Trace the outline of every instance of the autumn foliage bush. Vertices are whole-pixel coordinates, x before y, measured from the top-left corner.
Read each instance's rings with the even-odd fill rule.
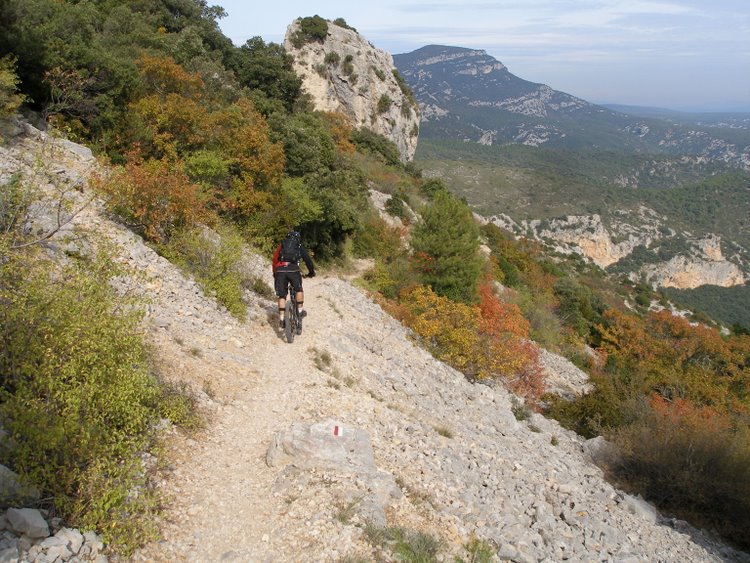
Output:
[[[537,346],[529,340],[529,324],[519,307],[515,304],[503,302],[496,295],[491,282],[486,280],[479,287],[480,302],[479,306],[481,314],[480,331],[488,342],[487,352],[490,356],[490,361],[494,371],[504,374],[511,389],[533,402],[539,399],[545,390],[543,375],[539,363],[539,354]]]
[[[746,548],[750,546],[750,432],[747,425],[737,425],[728,414],[723,414],[708,406],[701,406],[687,399],[669,401],[658,395],[653,395],[644,407],[638,422],[614,432],[613,439],[619,450],[619,462],[612,469],[617,479],[631,489],[639,492],[665,510],[705,527],[712,528]]]
[[[538,362],[538,353],[534,345],[526,339],[528,335],[528,326],[517,306],[503,302],[496,297],[489,282],[480,287],[480,305],[472,305],[453,301],[437,294],[426,286],[416,286],[401,293],[397,311],[403,320],[422,340],[427,349],[437,358],[451,365],[471,378],[480,379],[501,377],[511,389],[532,402],[537,401],[544,391],[543,379]]]
[[[750,417],[750,336],[723,336],[715,329],[690,323],[667,312],[651,313],[644,316],[608,308],[594,328],[598,339],[598,352],[603,364],[593,370],[591,380],[594,390],[570,403],[554,401],[550,412],[569,426],[587,435],[604,434],[617,444],[620,454],[619,461],[609,469],[621,485],[642,494],[663,510],[714,530],[746,547],[750,546]]]
[[[667,312],[652,313],[643,318],[610,308],[603,316],[604,322],[597,327],[600,340],[599,350],[606,359],[605,371],[616,379],[627,378],[629,388],[645,395],[656,393],[667,400],[687,399],[701,405],[710,406],[720,412],[731,412],[744,417],[750,416],[750,369],[748,365],[750,354],[750,337],[744,336],[723,337],[717,330],[701,325],[692,326],[687,320]]]
[[[198,183],[211,190],[211,197],[203,200],[202,207],[214,210],[236,220],[247,221],[257,211],[258,191],[278,186],[283,176],[285,159],[283,144],[271,141],[269,125],[249,99],[241,97],[228,104],[211,103],[211,93],[198,75],[186,71],[169,57],[143,57],[139,61],[143,89],[140,96],[130,103],[129,126],[124,137],[132,146],[127,155],[130,163],[154,167],[153,161],[161,162],[179,172],[179,181],[185,181],[185,170],[189,175],[189,181]],[[179,192],[190,191],[184,185]]]
[[[153,159],[145,160],[135,157],[125,165],[114,171],[110,177],[100,183],[100,189],[107,195],[107,207],[121,217],[133,228],[142,233],[147,239],[159,243],[165,243],[176,230],[194,226],[200,222],[210,220],[211,216],[207,206],[211,196],[198,185],[192,183],[185,172],[179,165],[164,159]]]

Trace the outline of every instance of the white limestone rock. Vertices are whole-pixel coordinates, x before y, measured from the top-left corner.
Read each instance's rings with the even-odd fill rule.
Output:
[[[18,474],[17,474],[10,469],[3,465],[0,465],[0,505],[4,506],[19,505],[23,505],[38,500],[40,495],[37,489],[22,482]]]
[[[655,523],[659,520],[659,515],[655,507],[646,501],[639,495],[635,496],[624,494],[621,504],[628,512],[645,520],[651,523]]]
[[[30,538],[44,538],[49,536],[49,527],[39,510],[28,508],[11,508],[7,511],[6,516],[10,529],[16,532],[27,536]]]
[[[299,28],[299,18],[288,27],[284,43],[285,50],[294,56],[294,69],[303,81],[304,89],[311,95],[316,110],[341,113],[349,117],[355,128],[366,127],[393,141],[399,149],[403,161],[411,161],[416,150],[420,118],[418,104],[403,93],[393,73],[395,68],[392,56],[388,53],[376,48],[354,30],[328,22],[328,35],[324,41],[307,43],[298,48],[294,46],[291,38]],[[389,105],[381,100],[390,99]]]

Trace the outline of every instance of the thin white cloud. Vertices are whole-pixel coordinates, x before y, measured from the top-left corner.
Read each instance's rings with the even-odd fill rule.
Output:
[[[296,17],[318,14],[327,18],[343,17],[376,46],[399,54],[430,44],[443,44],[484,50],[504,63],[517,75],[586,97],[590,88],[601,99],[617,100],[618,90],[607,96],[608,85],[622,82],[619,70],[630,68],[627,81],[631,90],[649,88],[647,79],[638,79],[639,71],[645,78],[655,67],[664,79],[659,84],[673,84],[675,97],[688,93],[696,98],[702,95],[716,99],[750,90],[750,0],[632,0],[474,0],[466,3],[455,0],[382,0],[378,2],[352,2],[348,0],[327,0],[317,3],[306,0],[287,0],[270,11],[254,8],[245,0],[225,0],[231,4],[230,17],[244,12],[245,16],[233,29],[223,21],[222,27],[237,45],[257,34],[269,41],[280,42],[288,24]],[[703,73],[713,73],[711,81],[695,82],[696,67]]]

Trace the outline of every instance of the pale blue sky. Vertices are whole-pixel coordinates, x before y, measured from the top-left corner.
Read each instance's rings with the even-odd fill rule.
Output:
[[[209,4],[222,5],[230,15],[219,23],[235,44],[240,45],[252,36],[261,36],[267,42],[281,43],[287,27],[295,18],[318,14],[327,19],[342,17],[375,46],[395,54],[409,52],[429,43],[483,49],[506,65],[514,75],[599,103],[616,103],[691,110],[750,109],[750,0],[508,0],[504,1],[408,0],[284,0],[278,1],[209,0]]]

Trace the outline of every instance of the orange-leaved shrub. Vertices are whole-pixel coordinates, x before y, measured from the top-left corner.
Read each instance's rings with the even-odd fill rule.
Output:
[[[155,94],[163,96],[169,94],[177,94],[184,97],[197,100],[203,97],[205,93],[205,85],[198,73],[190,73],[168,56],[151,56],[144,53],[136,62],[141,74],[143,88],[146,94]]]
[[[349,118],[345,115],[339,112],[322,112],[321,115],[329,130],[332,136],[337,149],[340,153],[349,155],[355,152],[355,147],[351,140],[352,126]]]
[[[553,403],[552,412],[557,418],[587,435],[603,434],[617,443],[621,458],[610,468],[622,485],[640,493],[664,510],[715,530],[745,547],[750,545],[750,407],[750,336],[723,336],[716,329],[691,323],[667,312],[650,313],[642,317],[633,313],[608,308],[595,328],[599,355],[606,361],[594,369],[591,379],[595,389],[570,403]]]
[[[144,156],[175,159],[198,149],[205,145],[207,132],[207,117],[205,107],[197,101],[174,93],[169,93],[162,96],[154,94],[141,98],[130,106],[131,118],[134,122],[131,132]]]
[[[750,433],[747,424],[738,424],[727,414],[718,412],[711,407],[699,405],[687,399],[669,401],[658,395],[653,395],[648,401],[638,422],[614,432],[613,439],[619,450],[619,460],[612,469],[620,482],[629,488],[638,491],[661,508],[700,525],[712,528],[746,548],[750,546]]]
[[[175,163],[185,162],[192,181],[210,185],[215,197],[213,201],[215,208],[235,219],[246,221],[256,215],[258,202],[264,198],[255,191],[278,187],[283,176],[285,158],[283,144],[271,141],[269,125],[249,99],[242,97],[230,104],[219,105],[210,103],[210,93],[198,75],[189,73],[168,57],[150,58],[146,56],[139,61],[144,94],[130,104],[130,121],[126,138],[135,148],[129,158],[166,160]]]
[[[265,119],[255,108],[252,102],[246,98],[240,98],[237,102],[219,111],[212,112],[207,118],[208,136],[207,143],[208,147],[219,152],[231,162],[230,168],[236,170],[236,174],[247,187],[256,189],[278,185],[282,178],[284,169],[284,151],[282,143],[270,141],[270,129]]]
[[[427,286],[417,286],[401,294],[400,300],[403,310],[405,323],[420,336],[427,349],[437,358],[449,364],[470,377],[480,378],[489,376],[483,351],[479,328],[479,311],[475,306],[459,303],[438,295]]]
[[[511,389],[535,403],[545,391],[543,376],[539,362],[539,353],[537,347],[529,339],[529,323],[524,317],[519,307],[515,304],[503,302],[496,294],[490,281],[486,279],[479,287],[480,302],[479,306],[481,315],[480,330],[488,345],[485,353],[489,355],[488,362],[493,372],[504,374]]]
[[[144,161],[139,158],[134,158],[122,167],[114,171],[110,177],[100,183],[100,189],[108,196],[107,205],[109,209],[119,215],[132,227],[154,242],[165,243],[176,230],[182,228],[189,228],[201,222],[210,221],[211,215],[206,208],[211,196],[190,180],[180,166],[163,159],[151,159]]]
[[[407,326],[420,336],[427,349],[437,358],[449,364],[471,378],[481,379],[493,377],[502,377],[512,390],[522,395],[531,402],[536,401],[544,391],[543,379],[538,364],[538,353],[532,343],[524,338],[528,333],[528,325],[524,320],[517,306],[501,302],[494,294],[489,284],[483,284],[480,290],[480,305],[472,305],[453,301],[446,297],[438,295],[427,286],[416,286],[405,290],[401,293],[397,312]]]
[[[750,337],[744,336],[723,337],[717,330],[701,325],[693,326],[687,320],[666,312],[652,313],[643,318],[609,308],[603,316],[604,322],[597,326],[601,340],[599,349],[607,359],[605,371],[618,379],[627,378],[629,391],[647,395],[654,392],[668,400],[686,398],[700,405],[708,405],[720,411],[746,416],[750,415],[750,369],[748,365],[750,354]]]

